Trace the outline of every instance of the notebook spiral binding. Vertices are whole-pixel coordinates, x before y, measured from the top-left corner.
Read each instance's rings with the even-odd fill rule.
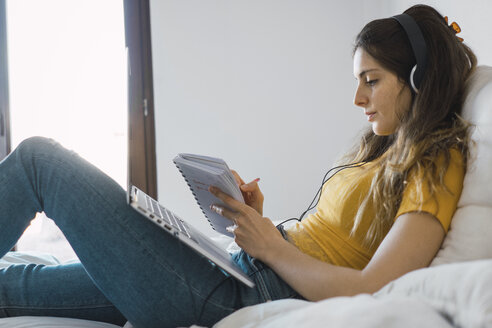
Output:
[[[210,219],[205,212],[202,206],[198,200],[194,191],[191,185],[186,178],[182,171],[179,167],[175,161],[173,161],[173,162],[183,177],[185,181],[189,187],[191,191],[193,196],[200,208],[202,212],[205,216],[207,220],[210,224],[213,230],[217,230],[213,227],[211,220]]]

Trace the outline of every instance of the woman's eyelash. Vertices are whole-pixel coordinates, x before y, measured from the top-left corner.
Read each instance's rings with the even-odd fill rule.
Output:
[[[372,80],[365,81],[367,82],[365,83],[371,86],[375,85],[378,80],[376,79]]]

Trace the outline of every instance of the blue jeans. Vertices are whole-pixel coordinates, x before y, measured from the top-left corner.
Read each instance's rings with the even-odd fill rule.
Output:
[[[11,249],[37,212],[45,212],[61,229],[82,263],[54,266],[32,265],[14,265],[0,271],[0,316],[62,316],[109,322],[122,325],[127,319],[136,327],[142,328],[187,326],[193,324],[210,326],[225,316],[242,307],[280,298],[299,297],[297,293],[277,276],[271,269],[242,252],[235,254],[234,258],[243,269],[254,278],[257,288],[249,288],[232,278],[225,275],[223,271],[136,212],[126,202],[126,193],[117,183],[73,152],[65,149],[51,139],[36,137],[23,141],[15,151],[0,163],[0,257]]]

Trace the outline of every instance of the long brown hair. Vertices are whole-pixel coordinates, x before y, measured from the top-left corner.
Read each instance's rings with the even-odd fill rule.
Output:
[[[364,134],[361,141],[353,152],[344,157],[344,162],[371,162],[377,165],[369,192],[359,208],[352,231],[352,235],[359,228],[364,211],[369,201],[373,204],[376,215],[366,235],[365,243],[371,245],[381,240],[391,226],[400,204],[406,180],[411,176],[420,177],[415,182],[418,190],[422,190],[422,184],[427,183],[432,195],[442,189],[444,176],[450,161],[450,148],[461,151],[466,164],[469,150],[468,140],[470,124],[463,120],[460,116],[464,99],[465,82],[476,67],[476,57],[470,48],[458,39],[443,17],[434,8],[424,5],[415,5],[404,12],[409,15],[416,21],[421,30],[427,45],[427,67],[418,93],[413,93],[411,107],[407,112],[399,113],[399,129],[391,136],[377,136],[370,130]],[[406,33],[393,17],[369,22],[356,37],[354,51],[362,49],[386,69],[396,74],[400,81],[409,85],[410,72],[416,61]],[[438,159],[445,159],[437,165]]]

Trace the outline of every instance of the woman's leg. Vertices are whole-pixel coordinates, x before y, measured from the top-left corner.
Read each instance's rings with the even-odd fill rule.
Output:
[[[24,141],[13,153],[0,163],[0,255],[5,254],[15,243],[36,213],[43,211],[56,222],[65,235],[92,279],[105,296],[137,327],[183,326],[198,323],[210,325],[239,307],[263,301],[257,290],[248,288],[232,279],[228,279],[208,298],[213,289],[225,280],[222,271],[147,220],[126,204],[126,193],[118,184],[74,153],[65,149],[52,140],[36,137]],[[205,310],[202,317],[198,318],[203,306]]]
[[[0,270],[0,317],[27,316],[59,316],[100,321],[121,325],[125,323],[126,319],[100,291],[93,283],[80,263],[62,265],[54,265],[16,264]]]

